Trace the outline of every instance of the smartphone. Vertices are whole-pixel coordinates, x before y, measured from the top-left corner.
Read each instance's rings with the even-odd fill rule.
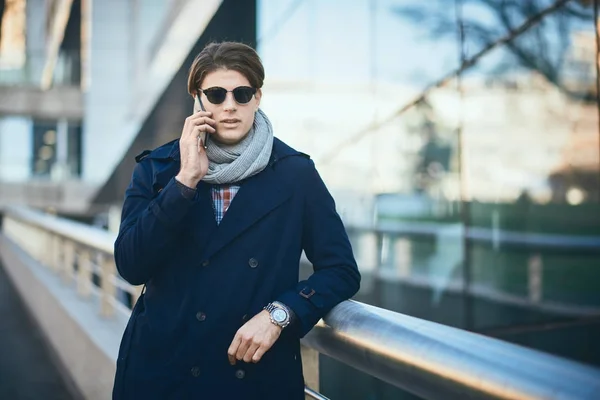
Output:
[[[203,105],[203,104],[199,95],[196,96],[196,97],[199,103],[201,111],[206,111],[206,110]],[[206,131],[204,137],[204,147],[206,148],[207,146],[209,135]],[[195,113],[195,108],[194,111]]]

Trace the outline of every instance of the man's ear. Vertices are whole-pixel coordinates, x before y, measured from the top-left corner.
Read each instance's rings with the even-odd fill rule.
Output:
[[[259,87],[256,92],[255,95],[256,103],[256,109],[257,111],[260,104],[260,102],[262,95],[262,91]]]
[[[195,113],[199,111],[201,111],[201,107],[198,100],[198,97],[194,95],[194,100],[193,113]]]

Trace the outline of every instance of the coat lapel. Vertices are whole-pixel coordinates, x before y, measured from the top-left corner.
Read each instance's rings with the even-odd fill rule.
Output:
[[[219,226],[212,241],[208,245],[205,257],[209,258],[281,204],[291,196],[291,190],[277,175],[270,164],[265,170],[244,182],[237,193]],[[212,206],[208,209],[212,210]]]
[[[211,186],[201,180],[197,187],[197,202],[194,206],[191,216],[192,222],[192,232],[197,237],[198,243],[205,244],[211,240],[209,238],[213,237],[218,226],[215,217],[212,203]]]

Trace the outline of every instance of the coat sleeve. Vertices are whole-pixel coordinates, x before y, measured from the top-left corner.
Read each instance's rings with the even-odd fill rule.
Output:
[[[352,297],[359,289],[361,278],[344,225],[336,210],[334,201],[317,171],[312,160],[306,172],[303,188],[305,195],[303,222],[302,245],[308,258],[313,265],[314,273],[306,280],[299,282],[295,289],[283,293],[277,300],[291,308],[295,315],[294,328],[302,338],[313,328],[315,324],[337,304]]]
[[[152,175],[147,162],[143,162],[136,165],[131,182],[126,190],[119,233],[115,242],[114,251],[117,269],[125,280],[134,285],[138,285],[148,282],[177,243],[179,234],[185,226],[185,217],[195,200],[184,195],[173,178],[156,197],[152,187]]]

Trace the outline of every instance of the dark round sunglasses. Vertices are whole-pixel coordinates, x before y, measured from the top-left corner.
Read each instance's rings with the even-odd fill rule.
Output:
[[[199,91],[205,94],[209,102],[213,104],[220,104],[224,102],[226,98],[228,92],[225,88],[219,87],[212,87],[204,90],[200,89]],[[253,95],[256,93],[257,89],[255,88],[244,86],[240,86],[232,90],[233,95],[236,102],[240,104],[247,104],[251,100]]]

